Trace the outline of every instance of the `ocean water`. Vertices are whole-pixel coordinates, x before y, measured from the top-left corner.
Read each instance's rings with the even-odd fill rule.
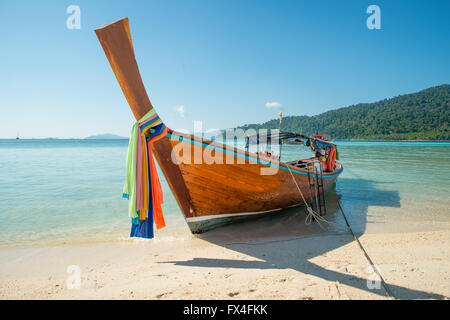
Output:
[[[129,239],[130,222],[127,213],[128,202],[121,197],[125,171],[125,162],[128,140],[84,140],[37,139],[33,140],[0,140],[0,247],[94,242]],[[343,220],[336,208],[335,201],[339,198],[355,232],[404,232],[412,230],[432,230],[450,227],[450,142],[381,142],[359,141],[335,141],[338,145],[340,160],[345,169],[335,186],[327,195],[328,213],[325,219],[343,224]],[[159,172],[164,194],[163,212],[168,226],[156,233],[156,239],[186,239],[191,237],[188,227],[161,171]],[[312,156],[306,147],[284,145],[282,152],[282,161],[293,160]],[[300,213],[298,219],[305,219]]]

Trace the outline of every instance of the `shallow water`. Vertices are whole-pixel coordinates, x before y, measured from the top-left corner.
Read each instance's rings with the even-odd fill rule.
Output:
[[[128,140],[37,140],[0,140],[0,246],[16,246],[57,243],[76,243],[128,239],[130,224],[127,214],[127,201],[121,198],[125,169],[125,162]],[[335,202],[339,198],[354,230],[358,232],[373,232],[423,230],[446,228],[450,227],[450,142],[393,142],[337,141],[340,159],[345,171],[338,179],[335,188],[327,194],[328,220],[338,224],[344,224]],[[168,227],[156,233],[159,239],[169,241],[191,237],[184,219],[163,175],[159,172],[164,194],[163,210]],[[257,224],[260,232],[267,234],[277,226],[277,232],[284,229],[284,224],[298,226],[303,233],[323,232],[317,224],[305,227],[303,208],[288,209],[280,215],[248,223]],[[305,147],[285,145],[282,152],[282,161],[291,160],[312,156]],[[340,232],[340,226],[324,223],[324,230]],[[240,226],[230,226],[228,231],[239,230]]]

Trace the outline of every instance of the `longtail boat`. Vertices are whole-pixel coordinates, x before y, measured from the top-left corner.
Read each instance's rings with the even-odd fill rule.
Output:
[[[192,233],[200,233],[224,224],[278,211],[284,208],[301,205],[306,201],[311,201],[330,189],[343,168],[334,158],[330,171],[320,171],[321,187],[313,190],[311,181],[318,177],[314,158],[285,162],[250,151],[248,145],[252,143],[252,139],[260,140],[264,136],[260,134],[247,138],[247,146],[246,150],[168,129],[163,138],[152,143],[151,148],[189,226]],[[95,31],[135,118],[139,120],[153,109],[143,84],[135,57],[129,26],[128,18],[100,26]],[[276,137],[279,141],[307,141],[307,145],[319,146],[330,148],[336,147],[330,142],[294,133],[286,133],[279,131]]]

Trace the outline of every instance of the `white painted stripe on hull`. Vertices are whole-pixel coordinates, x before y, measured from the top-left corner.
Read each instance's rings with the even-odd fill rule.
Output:
[[[274,209],[265,211],[256,212],[236,213],[228,214],[210,215],[206,216],[192,217],[186,218],[187,223],[192,222],[197,222],[210,220],[223,218],[232,217],[261,214],[270,212],[279,211],[283,209],[281,208],[276,208],[278,209]]]

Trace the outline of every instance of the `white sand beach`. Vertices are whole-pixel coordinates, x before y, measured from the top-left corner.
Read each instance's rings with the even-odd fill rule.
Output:
[[[375,279],[368,262],[351,235],[341,234],[316,235],[237,242],[220,235],[209,236],[204,235],[182,240],[119,241],[108,243],[0,249],[0,299],[389,299],[384,289],[375,282],[369,282],[370,290],[367,280]],[[368,233],[360,236],[360,240],[381,272],[395,298],[400,299],[447,299],[450,295],[450,230],[398,233]],[[71,265],[80,266],[80,288],[67,289],[68,272],[67,268]]]

